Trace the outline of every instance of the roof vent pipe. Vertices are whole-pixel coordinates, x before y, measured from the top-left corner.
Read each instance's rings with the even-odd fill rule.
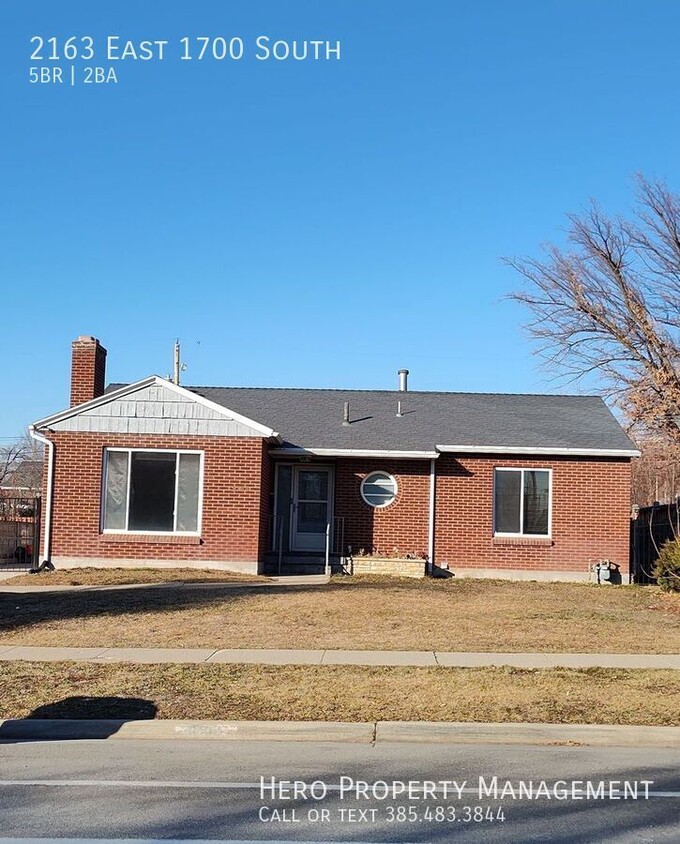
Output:
[[[399,391],[404,392],[408,391],[408,381],[409,369],[401,369],[398,371],[399,385]]]
[[[343,419],[343,426],[350,426],[350,406],[348,401],[344,402]]]

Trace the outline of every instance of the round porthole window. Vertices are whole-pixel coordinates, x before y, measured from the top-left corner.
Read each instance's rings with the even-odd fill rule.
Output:
[[[398,490],[397,483],[394,477],[385,472],[377,471],[379,472],[372,472],[363,479],[360,489],[363,500],[370,506],[376,508],[386,507],[394,501]]]

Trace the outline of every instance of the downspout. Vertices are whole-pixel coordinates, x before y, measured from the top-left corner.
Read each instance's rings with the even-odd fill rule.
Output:
[[[29,428],[29,434],[31,438],[47,447],[47,470],[45,512],[43,550],[42,557],[43,562],[51,562],[51,533],[53,493],[54,453],[54,443],[41,434],[36,431],[32,424]]]
[[[429,516],[428,533],[428,565],[429,573],[432,574],[434,566],[435,528],[435,505],[436,483],[436,459],[431,457],[430,464]]]

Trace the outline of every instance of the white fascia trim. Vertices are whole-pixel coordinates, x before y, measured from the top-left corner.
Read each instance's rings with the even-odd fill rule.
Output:
[[[543,447],[493,446],[449,445],[436,445],[437,451],[442,452],[505,454],[515,454],[569,456],[638,457],[642,454],[638,449],[599,449],[577,448]]]
[[[52,415],[33,423],[33,427],[37,429],[46,427],[113,401],[150,386],[161,386],[169,389],[218,413],[223,416],[252,428],[267,438],[280,439],[279,434],[272,429],[253,420],[232,411],[160,376],[154,375],[115,390],[89,401]]]
[[[348,457],[404,458],[421,459],[435,459],[439,456],[437,452],[431,451],[382,450],[362,449],[306,448],[292,447],[288,448],[275,448],[270,450],[270,454],[275,455],[301,456]]]
[[[139,381],[125,386],[84,403],[82,403],[39,420],[33,423],[34,428],[43,428],[61,421],[114,400],[121,398],[133,392],[148,386],[152,386],[155,382],[156,376],[152,376]]]

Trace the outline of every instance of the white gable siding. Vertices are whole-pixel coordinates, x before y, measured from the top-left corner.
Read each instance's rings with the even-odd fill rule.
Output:
[[[159,385],[151,385],[120,398],[112,400],[50,425],[53,430],[64,431],[98,432],[132,434],[211,435],[217,436],[262,437],[262,433],[178,392]]]

